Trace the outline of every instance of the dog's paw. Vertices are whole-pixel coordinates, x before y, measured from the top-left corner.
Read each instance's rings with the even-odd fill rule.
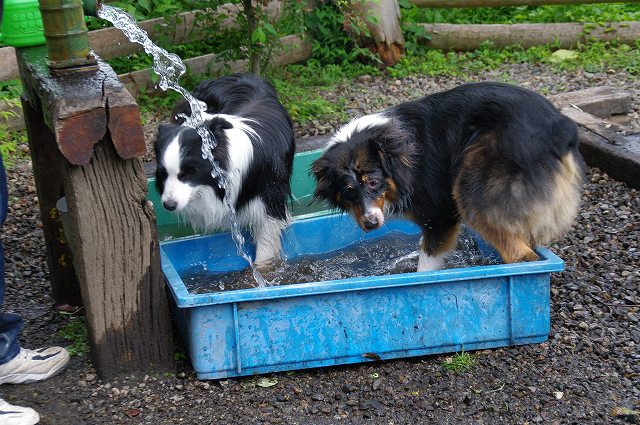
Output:
[[[437,270],[443,268],[445,261],[445,255],[441,254],[433,256],[431,256],[422,251],[420,251],[417,271],[419,272]]]

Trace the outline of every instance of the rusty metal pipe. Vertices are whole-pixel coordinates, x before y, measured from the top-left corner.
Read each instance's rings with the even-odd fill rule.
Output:
[[[88,37],[88,32],[84,19],[84,13],[95,15],[99,7],[98,1],[92,0],[39,0],[39,7],[41,12],[45,38],[48,51],[48,64],[51,72],[66,72],[95,69],[97,63],[95,58],[90,51]]]

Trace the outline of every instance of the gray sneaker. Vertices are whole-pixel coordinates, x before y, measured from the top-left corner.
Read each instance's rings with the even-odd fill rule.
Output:
[[[68,362],[70,357],[68,351],[61,347],[53,347],[31,350],[22,348],[17,356],[5,364],[0,365],[0,384],[9,383],[14,384],[25,383],[29,383],[46,379],[54,375],[62,369]]]
[[[38,413],[34,410],[30,408],[12,405],[0,398],[0,425],[33,425],[38,423],[40,419]]]

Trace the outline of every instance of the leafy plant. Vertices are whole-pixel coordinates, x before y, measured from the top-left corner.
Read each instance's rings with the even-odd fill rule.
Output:
[[[0,154],[2,155],[4,164],[7,169],[11,169],[19,159],[27,157],[28,148],[27,147],[27,135],[25,130],[9,130],[7,126],[3,123],[0,123]]]
[[[359,46],[356,41],[357,37],[368,36],[368,31],[365,23],[349,10],[349,0],[335,0],[335,1],[321,3],[308,15],[305,21],[305,26],[311,37],[313,46],[313,58],[322,65],[335,64],[348,66],[353,63],[364,63],[378,60],[368,49]]]
[[[86,354],[89,350],[86,319],[81,316],[70,316],[67,323],[58,333],[59,336],[70,342],[70,344],[66,347],[71,356]]]

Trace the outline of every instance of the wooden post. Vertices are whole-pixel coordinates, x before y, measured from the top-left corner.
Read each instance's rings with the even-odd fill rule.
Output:
[[[370,32],[373,44],[368,45],[372,51],[377,52],[385,66],[391,66],[397,63],[404,53],[404,40],[401,29],[400,22],[400,8],[397,0],[361,0],[354,3],[353,8],[354,10],[366,24]]]
[[[62,77],[51,76],[46,64],[46,49],[42,47],[18,49],[18,61],[28,107],[31,115],[28,124],[41,123],[40,127],[29,129],[32,160],[41,177],[36,181],[39,195],[46,191],[43,179],[52,178],[56,197],[60,195],[60,187],[67,199],[69,222],[66,238],[69,244],[87,318],[92,359],[100,378],[107,379],[125,373],[170,370],[173,366],[173,343],[163,276],[161,271],[154,210],[146,200],[147,184],[140,157],[145,149],[139,111],[135,102],[106,63],[99,61],[97,71],[71,71]],[[50,198],[45,196],[46,205],[42,205],[45,233],[52,232],[44,217]],[[58,149],[61,161],[50,163],[53,149]],[[45,123],[49,130],[40,136]],[[46,169],[53,164],[53,170]]]
[[[64,190],[63,179],[66,161],[58,149],[54,135],[44,123],[41,110],[34,108],[24,95],[21,100],[28,137],[35,181],[47,253],[47,260],[52,288],[52,294],[58,308],[64,309],[81,306],[82,302],[79,285],[73,267],[72,258],[62,224],[61,218],[56,206],[57,200],[64,196]]]

